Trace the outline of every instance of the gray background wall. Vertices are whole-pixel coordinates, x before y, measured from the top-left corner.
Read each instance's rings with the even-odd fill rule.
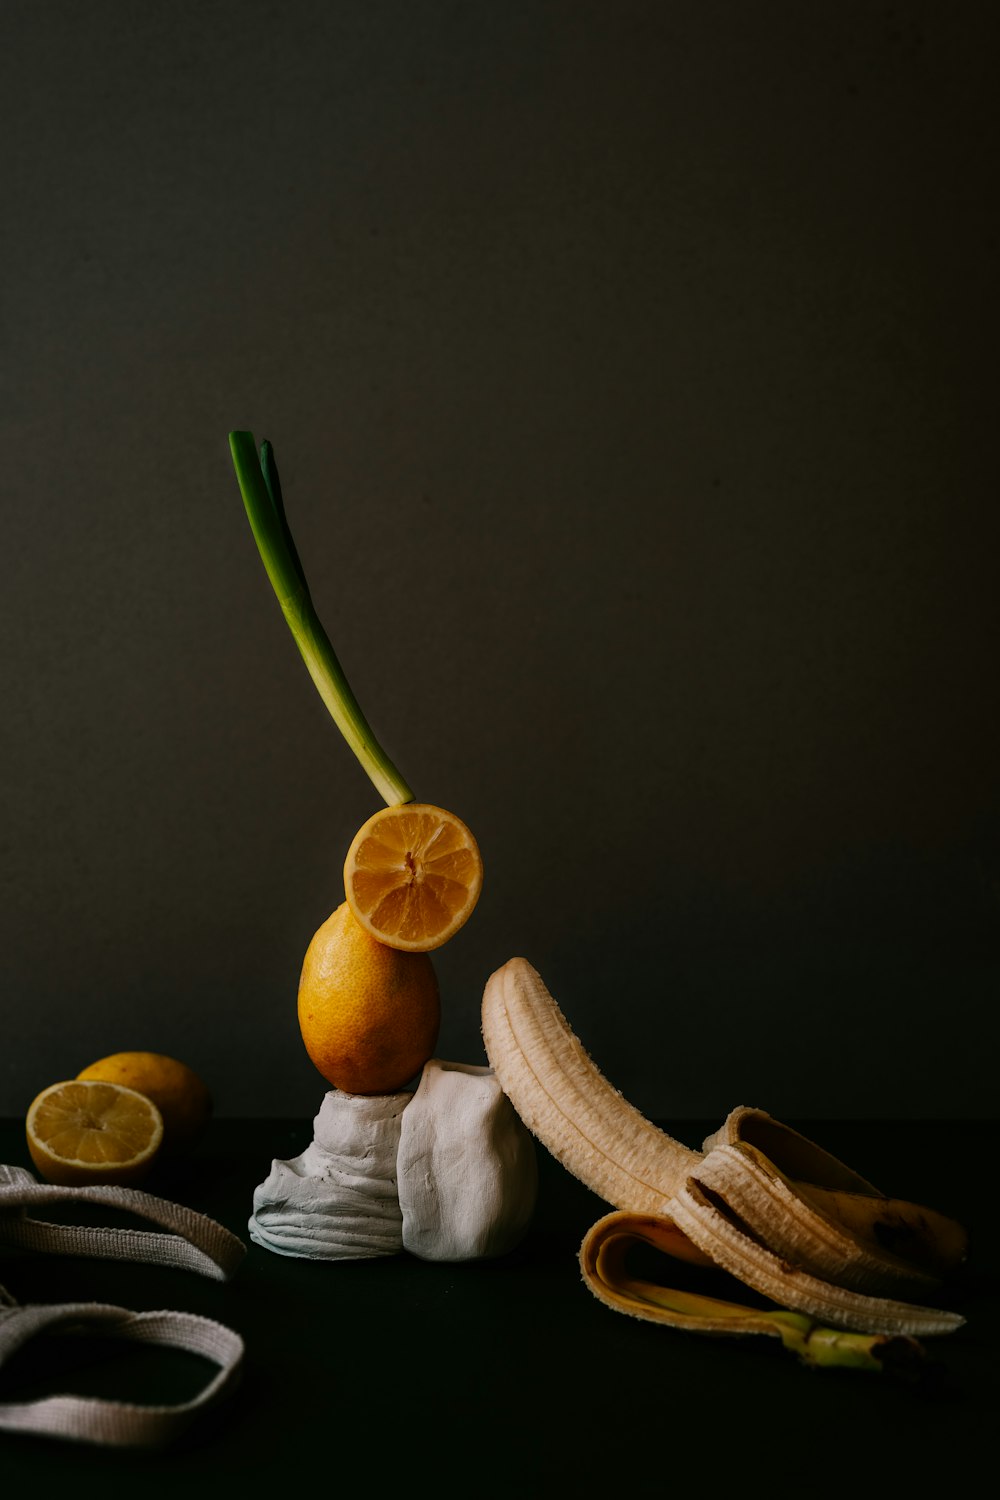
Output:
[[[1000,842],[995,445],[997,61],[988,3],[421,3],[2,3],[2,73],[3,796],[0,1113],[20,1115],[38,1089],[123,1046],[175,1052],[205,1073],[220,1114],[312,1115],[326,1086],[303,1054],[294,1012],[298,969],[311,933],[342,898],[341,861],[355,829],[381,803],[316,697],[271,595],[244,517],[225,439],[234,426],[271,438],[317,605],[370,719],[420,796],[455,809],[480,836],[487,879],[474,919],[436,958],[446,1006],[439,1055],[480,1063],[479,998],[488,973],[516,953],[534,962],[609,1077],[647,1113],[715,1122],[739,1102],[788,1118],[995,1115]]]

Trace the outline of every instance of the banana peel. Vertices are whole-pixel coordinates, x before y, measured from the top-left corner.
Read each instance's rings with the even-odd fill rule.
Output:
[[[723,1337],[758,1334],[775,1338],[804,1365],[814,1368],[839,1367],[885,1373],[916,1383],[932,1376],[936,1368],[918,1339],[905,1334],[867,1333],[828,1327],[806,1314],[776,1307],[754,1306],[664,1283],[638,1275],[629,1260],[637,1246],[648,1246],[671,1258],[708,1268],[715,1263],[699,1252],[668,1217],[614,1212],[599,1219],[585,1235],[579,1255],[584,1281],[597,1298],[617,1312],[687,1332]]]
[[[756,1108],[736,1107],[699,1151],[677,1141],[644,1117],[598,1070],[532,964],[514,957],[488,978],[482,1001],[482,1033],[491,1068],[527,1127],[567,1169],[613,1209],[586,1234],[578,1256],[585,1285],[603,1302],[619,1312],[690,1331],[716,1335],[762,1334],[777,1338],[806,1365],[881,1370],[910,1376],[927,1361],[919,1339],[954,1332],[966,1321],[959,1313],[923,1304],[967,1259],[969,1243],[965,1226],[931,1208],[890,1197],[809,1139]],[[750,1305],[635,1274],[636,1247],[728,1278],[751,1295]]]

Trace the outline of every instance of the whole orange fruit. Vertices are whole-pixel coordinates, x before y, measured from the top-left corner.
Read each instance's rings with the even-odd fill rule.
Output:
[[[305,1049],[320,1074],[334,1087],[350,1094],[376,1094],[396,1092],[413,1079],[433,1055],[440,1027],[440,995],[435,971],[428,954],[402,951],[377,941],[359,924],[345,900],[319,928],[310,943],[303,962],[298,993],[298,1018]]]
[[[164,1158],[181,1155],[191,1150],[205,1132],[213,1109],[211,1095],[202,1077],[186,1064],[170,1056],[150,1051],[122,1051],[99,1059],[78,1073],[78,1079],[112,1082],[142,1093],[156,1105],[163,1117],[164,1135],[162,1154]]]

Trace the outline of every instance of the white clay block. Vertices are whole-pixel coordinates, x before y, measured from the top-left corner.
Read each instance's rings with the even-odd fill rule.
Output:
[[[421,1258],[436,1261],[458,1261],[503,1255],[517,1244],[529,1225],[537,1198],[537,1164],[533,1139],[502,1090],[491,1068],[433,1060],[425,1064],[417,1090],[403,1112],[397,1175],[404,1249]]]
[[[333,1089],[326,1094],[314,1122],[314,1139],[299,1157],[285,1161],[274,1159],[269,1177],[255,1190],[249,1229],[252,1241],[282,1255],[325,1260],[369,1258],[397,1254],[402,1248],[402,1218],[397,1189],[397,1163],[402,1115],[412,1095],[408,1092],[376,1096],[351,1095]]]

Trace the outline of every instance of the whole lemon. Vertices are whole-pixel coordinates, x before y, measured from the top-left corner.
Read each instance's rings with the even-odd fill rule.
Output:
[[[150,1051],[122,1051],[102,1058],[82,1070],[77,1076],[81,1080],[93,1080],[118,1084],[143,1094],[157,1106],[163,1118],[164,1132],[161,1153],[164,1158],[186,1153],[196,1144],[206,1129],[213,1107],[209,1090],[200,1075],[184,1063],[170,1056]]]
[[[395,1093],[413,1079],[433,1055],[440,1027],[440,995],[435,971],[428,954],[396,950],[376,940],[358,923],[345,900],[319,928],[310,943],[303,962],[298,993],[298,1018],[305,1049],[320,1074],[337,1089],[354,1094]]]

